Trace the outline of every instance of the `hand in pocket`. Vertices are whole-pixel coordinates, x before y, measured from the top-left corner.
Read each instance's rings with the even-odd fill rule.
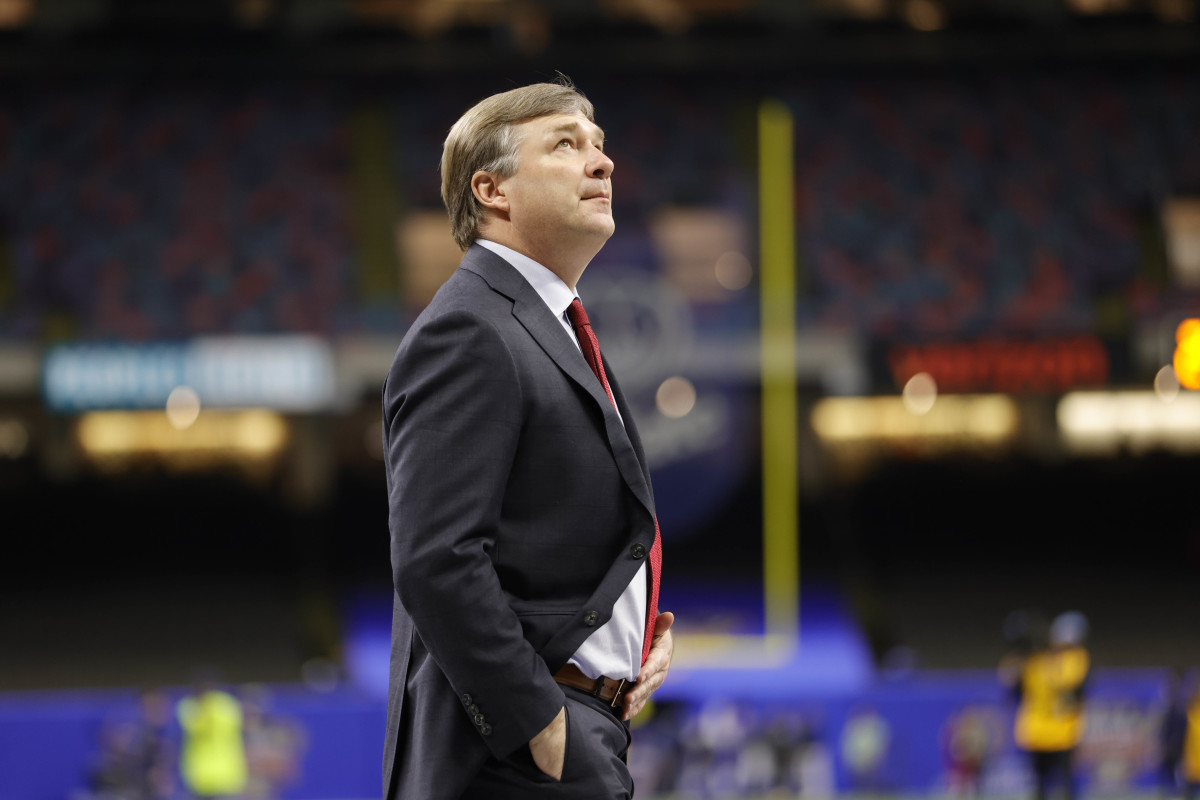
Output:
[[[567,737],[567,728],[566,709],[564,705],[548,726],[531,739],[529,745],[531,754],[536,765],[543,773],[557,781],[561,781],[565,757]]]

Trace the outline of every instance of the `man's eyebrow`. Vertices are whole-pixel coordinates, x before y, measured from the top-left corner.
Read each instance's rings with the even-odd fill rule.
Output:
[[[560,123],[550,130],[551,135],[565,132],[579,132],[583,128],[582,124],[576,121]],[[602,145],[605,140],[606,136],[603,130],[598,127],[595,129],[598,136],[598,140]]]

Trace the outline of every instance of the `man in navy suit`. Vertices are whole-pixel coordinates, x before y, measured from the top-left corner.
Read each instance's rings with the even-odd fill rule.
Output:
[[[527,86],[487,98],[466,112],[452,128],[442,150],[442,191],[456,241],[466,251],[460,266],[404,336],[385,384],[383,401],[394,594],[393,636],[384,777],[386,799],[632,798],[633,786],[626,764],[630,720],[665,679],[672,658],[671,613],[657,613],[660,543],[649,474],[631,410],[600,351],[575,287],[588,264],[613,233],[611,161],[589,100],[566,82]]]

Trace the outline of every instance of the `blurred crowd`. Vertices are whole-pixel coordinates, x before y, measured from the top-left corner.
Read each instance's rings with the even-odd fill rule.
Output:
[[[1088,624],[1082,613],[1066,612],[1050,622],[1021,611],[1005,624],[1008,647],[995,677],[958,676],[947,682],[885,677],[873,689],[857,696],[761,699],[715,697],[705,701],[666,701],[650,707],[637,721],[629,765],[640,796],[723,800],[770,797],[830,798],[845,792],[883,796],[907,794],[959,797],[1046,797],[1112,796],[1156,792],[1168,798],[1193,798],[1200,787],[1200,696],[1196,673],[1156,673],[1150,678],[1096,677],[1087,648]],[[114,712],[98,730],[85,784],[71,800],[194,800],[217,797],[262,800],[304,794],[307,775],[336,765],[316,763],[331,756],[309,748],[318,721],[279,713],[268,689],[251,685],[230,689],[205,681],[183,694],[155,691],[144,694],[137,708]],[[372,715],[369,727],[354,734],[373,744],[380,721]]]
[[[784,708],[768,710],[730,701],[717,701],[700,707],[670,706],[659,709],[653,719],[637,730],[629,767],[639,790],[648,794],[700,798],[755,797],[779,792],[784,796],[833,797],[835,786],[833,755],[819,737],[820,716],[811,711]]]
[[[1148,269],[1162,201],[1200,185],[1200,154],[1192,144],[1200,127],[1200,82],[1195,74],[1146,69],[1121,75],[964,74],[954,77],[897,74],[835,79],[805,78],[747,88],[734,79],[588,83],[617,160],[618,231],[602,259],[629,270],[662,270],[665,246],[654,226],[665,208],[701,208],[728,215],[748,230],[756,212],[753,154],[746,137],[758,95],[783,98],[795,117],[802,324],[877,336],[1094,331],[1101,299],[1117,297],[1136,318],[1195,303],[1195,290],[1166,292],[1165,276]],[[11,287],[21,303],[0,310],[0,335],[30,340],[68,336],[139,340],[219,333],[302,331],[324,334],[401,329],[407,322],[395,298],[381,298],[363,289],[364,221],[383,200],[400,215],[440,207],[437,169],[442,138],[456,110],[481,90],[448,78],[436,86],[413,84],[377,91],[330,82],[224,85],[32,85],[8,94],[0,107],[0,239],[11,252]]]
[[[1001,75],[804,82],[786,94],[796,113],[798,214],[804,253],[822,303],[813,309],[820,324],[888,334],[1013,333],[1080,331],[1096,325],[1096,300],[1114,292],[1136,317],[1186,305],[1187,300],[1156,291],[1146,239],[1159,231],[1158,209],[1164,198],[1200,184],[1200,157],[1189,143],[1200,128],[1200,97],[1194,77],[1166,77],[1143,72],[1121,76]]]
[[[830,797],[845,791],[875,795],[911,794],[955,797],[1022,796],[1042,800],[1047,797],[1112,796],[1155,792],[1166,798],[1192,798],[1200,787],[1200,694],[1195,674],[1173,673],[1150,684],[1151,695],[1136,681],[1111,683],[1097,696],[1087,645],[1088,621],[1080,612],[1065,612],[1050,622],[1027,612],[1017,612],[1005,623],[1009,648],[997,671],[1005,693],[987,698],[987,690],[959,694],[935,685],[903,685],[844,703],[787,701],[768,703],[715,699],[707,704],[662,706],[638,731],[630,765],[638,785],[652,795],[689,798]]]
[[[259,87],[258,91],[229,93],[210,87],[141,91],[123,84],[13,94],[0,109],[0,124],[7,151],[0,158],[0,232],[11,246],[19,306],[0,316],[0,334],[24,338],[70,335],[138,341],[215,332],[332,331],[339,313],[350,304],[352,246],[346,188],[348,165],[344,126],[329,91]]]
[[[273,800],[299,776],[306,743],[304,729],[294,721],[269,713],[270,697],[265,689],[248,686],[235,694],[207,680],[177,700],[162,691],[144,693],[137,714],[109,721],[100,729],[98,750],[87,778],[88,789],[77,794],[74,800],[199,800],[203,798],[238,798],[242,800]]]

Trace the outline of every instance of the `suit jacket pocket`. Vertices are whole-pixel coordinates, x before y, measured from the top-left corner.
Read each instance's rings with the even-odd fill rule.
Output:
[[[577,615],[578,607],[567,607],[560,604],[549,605],[542,603],[533,603],[525,601],[510,601],[510,605],[520,621],[525,638],[539,652],[557,633]]]

